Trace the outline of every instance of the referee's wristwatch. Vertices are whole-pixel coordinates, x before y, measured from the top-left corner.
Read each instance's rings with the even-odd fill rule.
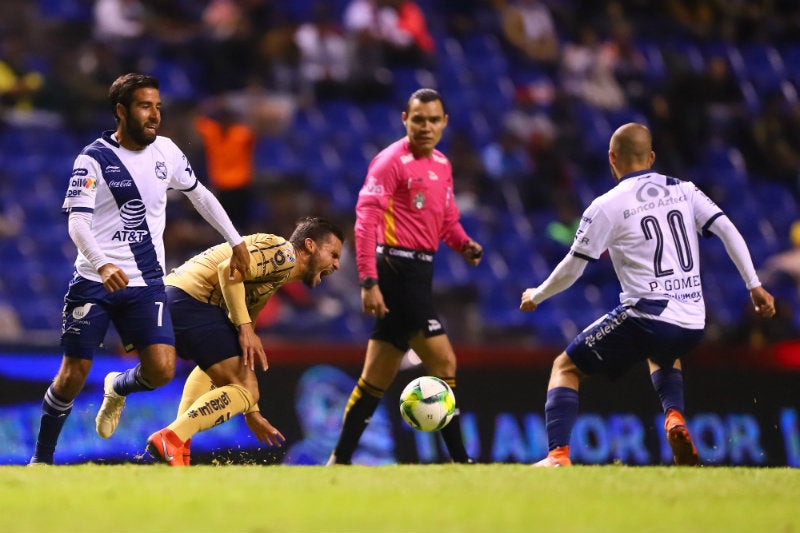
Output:
[[[365,289],[370,289],[377,285],[378,283],[378,279],[374,277],[366,277],[360,280],[360,286]]]

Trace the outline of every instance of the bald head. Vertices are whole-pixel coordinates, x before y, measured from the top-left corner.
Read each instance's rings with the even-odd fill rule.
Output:
[[[611,137],[609,145],[609,161],[614,175],[617,179],[629,173],[650,168],[654,161],[655,155],[652,149],[652,139],[649,129],[644,125],[637,123],[628,123],[618,128]]]

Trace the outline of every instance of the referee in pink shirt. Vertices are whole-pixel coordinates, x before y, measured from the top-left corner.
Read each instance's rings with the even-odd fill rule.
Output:
[[[455,353],[436,312],[432,299],[433,260],[440,241],[461,254],[470,265],[477,266],[481,259],[483,247],[468,236],[459,221],[460,214],[455,202],[451,164],[445,155],[435,149],[448,122],[441,95],[435,90],[424,88],[412,93],[401,116],[407,135],[381,151],[371,163],[356,206],[355,242],[363,311],[374,316],[376,320],[367,348],[364,368],[346,406],[342,430],[328,464],[350,464],[358,442],[381,398],[396,376],[403,356],[411,347],[420,358],[428,374],[439,377],[455,389],[456,359]],[[465,449],[457,410],[452,420],[441,432],[452,460],[459,463],[472,462]]]

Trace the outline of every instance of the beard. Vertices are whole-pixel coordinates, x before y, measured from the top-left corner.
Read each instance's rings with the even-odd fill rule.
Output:
[[[145,132],[143,124],[137,122],[135,123],[129,120],[126,124],[126,135],[139,146],[146,146],[154,142],[157,135]]]

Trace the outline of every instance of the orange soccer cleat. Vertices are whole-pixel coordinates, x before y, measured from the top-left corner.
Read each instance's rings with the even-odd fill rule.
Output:
[[[677,410],[670,409],[667,414],[665,421],[665,430],[668,442],[673,453],[674,464],[682,466],[696,466],[699,461],[698,452],[693,442],[683,417]]]
[[[152,434],[147,440],[146,449],[152,456],[171,466],[185,466],[183,450],[184,450],[184,444],[171,429],[165,428]]]
[[[572,463],[569,457],[569,446],[563,446],[551,450],[545,458],[533,464],[532,467],[538,467],[549,468],[571,466]]]

